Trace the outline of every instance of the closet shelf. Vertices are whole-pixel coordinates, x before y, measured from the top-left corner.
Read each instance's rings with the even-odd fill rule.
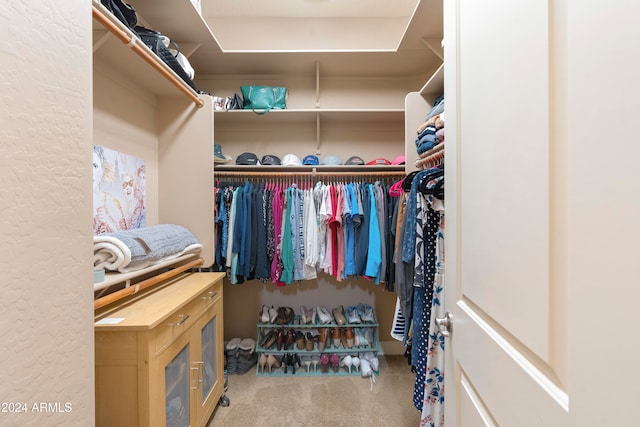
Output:
[[[195,91],[190,87],[147,47],[144,43],[116,18],[97,0],[92,1],[92,13],[94,20],[93,32],[94,44],[94,58],[108,64],[137,85],[157,95],[172,95],[181,94],[194,102],[196,106],[201,107],[205,104]]]
[[[323,177],[375,176],[404,176],[405,172],[405,165],[392,165],[358,166],[347,165],[327,166],[323,165],[311,166],[256,166],[234,165],[216,165],[214,168],[216,177],[279,177],[300,176]]]
[[[214,112],[214,121],[221,124],[231,124],[254,125],[263,124],[276,125],[288,123],[304,122],[315,123],[316,118],[320,118],[322,125],[326,122],[333,124],[345,123],[346,124],[361,123],[365,125],[379,126],[404,120],[404,109],[340,109],[304,108],[298,109],[272,110],[265,114],[257,114],[250,110],[219,110]]]

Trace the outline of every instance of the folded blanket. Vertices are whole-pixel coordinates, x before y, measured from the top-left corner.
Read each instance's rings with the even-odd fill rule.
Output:
[[[161,224],[159,225],[111,233],[107,233],[94,236],[94,269],[104,269],[123,273],[137,270],[190,253],[198,253],[203,247],[191,232],[184,227],[173,224]]]

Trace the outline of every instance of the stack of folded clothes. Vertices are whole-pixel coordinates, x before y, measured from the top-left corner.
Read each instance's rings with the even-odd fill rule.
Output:
[[[437,100],[434,106],[426,116],[424,122],[417,128],[417,136],[415,141],[417,152],[420,155],[432,149],[438,145],[444,142],[444,99],[442,98]]]

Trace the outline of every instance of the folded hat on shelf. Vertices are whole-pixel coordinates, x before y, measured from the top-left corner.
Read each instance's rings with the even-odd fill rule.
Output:
[[[394,165],[404,165],[406,161],[406,157],[403,155],[398,155],[392,162],[391,164]]]
[[[254,153],[247,152],[240,154],[236,159],[236,164],[239,165],[260,165],[260,162],[257,157]]]
[[[274,155],[265,155],[262,157],[261,164],[264,165],[281,165],[281,161],[280,158]]]
[[[319,160],[317,156],[313,155],[308,155],[304,157],[302,163],[304,165],[319,165]]]
[[[361,157],[357,156],[351,156],[345,163],[345,165],[364,165],[365,163],[363,159]]]
[[[300,159],[297,155],[293,154],[288,154],[283,157],[282,164],[284,166],[301,166],[302,164],[301,160]]]
[[[367,163],[367,165],[391,165],[391,162],[388,160],[384,158],[377,158],[373,160],[372,160]]]
[[[324,165],[342,165],[342,163],[341,159],[336,156],[327,156],[323,158],[322,163]]]

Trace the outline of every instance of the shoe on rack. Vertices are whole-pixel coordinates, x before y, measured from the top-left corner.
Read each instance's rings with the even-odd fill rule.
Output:
[[[261,341],[260,342],[260,347],[263,349],[268,349],[272,347],[276,342],[277,337],[277,333],[275,329],[270,329],[263,337]]]
[[[339,328],[333,328],[332,333],[333,343],[333,347],[335,348],[339,348],[341,344],[341,329]]]
[[[357,373],[360,369],[361,362],[359,357],[357,355],[353,355],[351,361],[354,368]]]
[[[329,311],[328,310],[328,309],[323,306],[318,306],[316,310],[319,322],[319,323],[323,324],[327,324],[332,322],[333,321],[333,317]]]
[[[302,356],[301,358],[301,362],[305,367],[306,373],[309,373],[312,361],[312,360],[311,356]]]
[[[313,366],[314,372],[315,374],[317,371],[317,366],[320,362],[320,356],[319,356],[316,354],[311,356],[311,362]]]
[[[329,364],[330,362],[329,355],[324,353],[320,355],[320,360],[319,360],[321,372],[325,373],[329,372]]]
[[[339,369],[340,357],[335,353],[330,356],[330,362],[333,368],[334,373],[338,373]]]
[[[332,313],[335,320],[338,325],[343,325],[346,323],[346,319],[344,313],[344,307],[341,305],[332,310]]]
[[[265,305],[263,305],[259,317],[259,322],[262,323],[269,323],[270,320],[269,307]]]
[[[359,303],[357,307],[358,314],[363,322],[366,323],[375,323],[375,317],[373,308],[369,305],[367,304]]]
[[[305,349],[308,351],[313,351],[314,349],[314,344],[316,340],[316,336],[314,336],[311,332],[307,332],[305,336]]]
[[[276,347],[278,351],[281,351],[284,343],[286,334],[283,329],[278,328],[276,332]]]
[[[367,360],[372,370],[372,371],[377,372],[379,371],[379,360],[375,355],[373,352],[366,352],[361,356],[366,360]]]
[[[301,305],[301,322],[304,324],[310,324],[315,323],[316,312],[314,307],[310,307],[310,308],[303,305],[302,307]]]
[[[318,337],[318,350],[321,352],[325,350],[326,344],[328,338],[329,328],[325,327],[323,327],[318,329],[319,332]]]
[[[370,377],[373,375],[369,361],[361,358],[360,360],[361,366],[361,375],[363,378]]]
[[[292,345],[294,341],[294,330],[292,329],[287,329],[285,333],[284,334],[284,350],[289,350],[289,349]]]
[[[343,332],[343,346],[346,348],[352,348],[354,344],[354,333],[353,328],[349,327],[346,327]]]
[[[260,356],[259,361],[260,371],[263,375],[265,373],[264,369],[267,363],[268,357],[266,353],[261,353]]]
[[[304,350],[305,348],[305,334],[301,331],[295,331],[294,334],[294,340],[299,351],[300,350]]]
[[[269,323],[273,324],[274,323],[275,323],[278,313],[278,312],[272,305],[269,309]]]
[[[361,322],[360,316],[359,316],[358,312],[358,308],[355,306],[348,306],[346,310],[346,319],[348,323],[353,324],[360,324]]]
[[[281,359],[275,355],[270,353],[267,357],[267,365],[269,368],[269,373],[271,374],[273,373],[273,369],[279,369],[281,365]]]
[[[348,372],[350,375],[353,363],[352,362],[352,356],[348,355],[345,355],[340,362],[340,366],[345,368]]]

